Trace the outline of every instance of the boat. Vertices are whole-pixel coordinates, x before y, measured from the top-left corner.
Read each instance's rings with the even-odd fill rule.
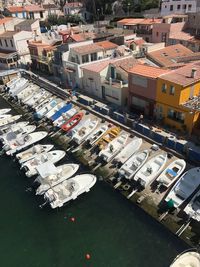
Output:
[[[9,93],[9,95],[13,96],[17,96],[16,95],[27,87],[29,82],[28,80],[24,78],[20,78],[14,85],[10,86]]]
[[[84,141],[85,141],[88,136],[94,131],[98,124],[98,120],[93,120],[89,119],[85,121],[84,125],[82,125],[82,127],[73,135],[72,139],[75,143],[79,145]]]
[[[5,87],[8,88],[12,87],[16,82],[17,84],[17,81],[19,81],[21,77],[18,76],[12,79],[8,82],[6,83]]]
[[[3,108],[5,109],[0,109],[0,115],[3,115],[11,111],[11,108]]]
[[[126,143],[128,139],[128,134],[126,133],[122,133],[117,137],[112,140],[105,149],[102,149],[99,154],[99,158],[100,156],[104,161],[108,163],[110,161],[123,149],[126,144]]]
[[[27,161],[32,159],[37,156],[37,155],[42,153],[44,152],[48,152],[55,146],[50,144],[46,145],[38,144],[36,145],[32,146],[34,147],[29,148],[26,150],[17,154],[16,155],[16,159],[19,160],[19,163],[22,164]]]
[[[163,153],[165,154],[160,154],[153,157],[144,164],[142,168],[136,173],[133,179],[139,183],[143,188],[145,188],[155,180],[162,171],[167,161],[167,153]]]
[[[102,125],[100,126],[86,138],[86,140],[91,146],[101,138],[108,129],[108,125]]]
[[[41,92],[41,91],[40,87],[38,87],[34,90],[36,91],[32,91],[26,96],[21,99],[21,103],[22,103],[26,105],[27,102],[28,104],[31,100],[32,102],[32,100],[35,96]]]
[[[79,169],[79,165],[77,164],[65,164],[57,167],[55,172],[54,169],[52,172],[52,167],[48,165],[48,166],[44,164],[37,167],[37,172],[38,170],[39,176],[34,181],[40,184],[36,191],[36,195],[41,195],[51,188],[59,184],[73,176],[78,170]],[[45,169],[45,172],[42,171]],[[54,165],[53,168],[55,168]],[[49,170],[49,172],[46,171]]]
[[[168,194],[165,199],[166,203],[170,201],[173,205],[174,208],[177,208],[187,200],[191,195],[198,187],[200,184],[200,167],[195,167],[197,168],[193,168],[184,173],[178,180],[172,188],[170,192]]]
[[[95,185],[96,181],[96,176],[95,176],[91,174],[82,174],[71,178],[55,186],[47,191],[44,195],[44,199],[49,202],[50,205],[52,209],[58,208],[63,206],[65,204],[71,200],[75,200],[78,196],[85,192],[89,192],[91,188]]]
[[[156,180],[159,184],[167,188],[169,188],[181,175],[185,169],[186,168],[186,164],[185,160],[180,159],[176,159],[164,170]]]
[[[0,123],[2,119],[3,120],[8,118],[11,118],[13,116],[10,114],[1,114],[0,117]]]
[[[185,213],[191,218],[199,222],[200,222],[200,190],[198,190],[198,191],[193,197],[189,203],[187,205],[184,210]]]
[[[19,122],[14,124],[8,124],[5,126],[0,128],[0,139],[2,136],[3,135],[11,131],[14,131],[20,128],[22,128],[29,124],[29,122],[27,121],[21,121],[23,122]]]
[[[21,137],[22,135],[31,133],[31,132],[35,131],[36,127],[35,125],[28,125],[22,128],[23,127],[20,127],[16,128],[15,130],[13,129],[7,133],[1,136],[0,137],[1,142],[5,145],[6,144],[10,144],[8,143],[12,140],[15,140]]]
[[[52,94],[47,91],[44,91],[44,94],[31,105],[33,106],[31,106],[33,110],[36,110],[39,105],[41,107],[46,100],[52,96]]]
[[[57,120],[53,122],[54,126],[59,127],[60,127],[67,121],[73,117],[77,112],[78,111],[74,108],[69,109],[67,112],[66,112],[61,115]]]
[[[84,114],[83,112],[80,112],[76,114],[63,124],[62,123],[61,129],[66,132],[70,131],[73,128],[79,123],[82,118]]]
[[[109,128],[95,144],[96,145],[98,146],[100,150],[104,149],[111,141],[119,135],[121,130],[120,127],[112,126],[114,127]]]
[[[54,97],[49,97],[51,98],[45,98],[41,103],[37,105],[34,109],[36,113],[42,109],[43,108],[47,106],[45,105],[48,105],[51,101],[55,99]]]
[[[21,118],[22,115],[17,115],[13,116],[10,117],[6,118],[5,118],[1,120],[0,121],[0,127],[13,123]]]
[[[59,99],[57,100],[58,104],[46,114],[45,113],[45,117],[49,119],[59,110],[66,105],[65,104],[61,99]]]
[[[171,264],[170,267],[200,267],[200,253],[196,250],[193,248],[190,249],[185,251],[178,255]]]
[[[147,150],[143,150],[145,151],[138,152],[130,157],[121,167],[118,172],[120,176],[121,176],[129,180],[131,180],[134,176],[145,163],[147,160],[149,156],[149,151]]]
[[[30,134],[27,134],[21,137],[13,142],[12,142],[8,145],[3,146],[3,148],[6,152],[7,155],[12,155],[19,151],[20,151],[33,144],[41,140],[47,136],[47,132],[43,131],[37,131],[39,132],[34,132]]]
[[[119,154],[115,157],[114,161],[118,163],[124,164],[132,155],[138,151],[142,144],[142,138],[137,138],[137,137],[133,139],[130,143],[125,146]]]
[[[41,89],[36,93],[35,93],[27,100],[23,102],[24,104],[30,107],[34,107],[32,106],[37,105],[41,102],[38,102],[42,99],[43,101],[43,96],[47,97],[46,96],[47,94],[46,90],[42,89]]]
[[[34,84],[29,84],[26,88],[17,94],[16,97],[17,99],[22,101],[26,99],[26,97],[30,96],[32,93],[36,93],[38,90],[39,88],[40,87]]]
[[[41,109],[38,110],[34,115],[34,116],[36,119],[40,119],[44,117],[45,115],[46,114],[56,106],[58,102],[56,98],[50,98],[48,102],[47,103],[42,105]]]
[[[27,161],[21,165],[21,168],[25,170],[27,172],[25,173],[27,177],[31,177],[37,174],[37,170],[36,167],[44,163],[54,163],[54,164],[61,160],[66,154],[66,152],[61,150],[52,150],[54,151],[44,152],[38,155],[32,159]]]

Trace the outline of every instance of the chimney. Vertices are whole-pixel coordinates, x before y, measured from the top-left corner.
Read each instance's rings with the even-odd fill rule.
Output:
[[[197,69],[193,68],[192,67],[191,74],[191,78],[195,78],[196,76]]]

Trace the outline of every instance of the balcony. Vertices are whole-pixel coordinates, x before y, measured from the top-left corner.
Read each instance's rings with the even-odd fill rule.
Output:
[[[31,55],[31,58],[37,60],[39,62],[40,62],[44,64],[48,64],[47,65],[51,62],[52,62],[52,57],[42,56]]]
[[[109,85],[111,87],[120,88],[118,89],[125,87],[129,86],[128,85],[128,83],[124,81],[119,80],[110,78],[109,80],[105,80],[103,83],[104,86]]]
[[[141,29],[137,29],[136,32],[138,34],[151,35],[152,35],[152,30]]]

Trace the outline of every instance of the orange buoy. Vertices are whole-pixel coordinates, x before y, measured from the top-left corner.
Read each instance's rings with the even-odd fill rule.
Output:
[[[70,218],[71,222],[75,222],[75,218],[73,217]]]
[[[88,261],[91,257],[90,254],[87,253],[85,256]]]

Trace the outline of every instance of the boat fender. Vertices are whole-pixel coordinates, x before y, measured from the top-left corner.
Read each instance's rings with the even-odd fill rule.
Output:
[[[88,252],[85,256],[85,257],[88,261],[91,257],[89,253]]]
[[[130,185],[126,184],[121,187],[126,191],[130,189]]]
[[[75,222],[75,217],[71,217],[70,220],[71,222]]]

